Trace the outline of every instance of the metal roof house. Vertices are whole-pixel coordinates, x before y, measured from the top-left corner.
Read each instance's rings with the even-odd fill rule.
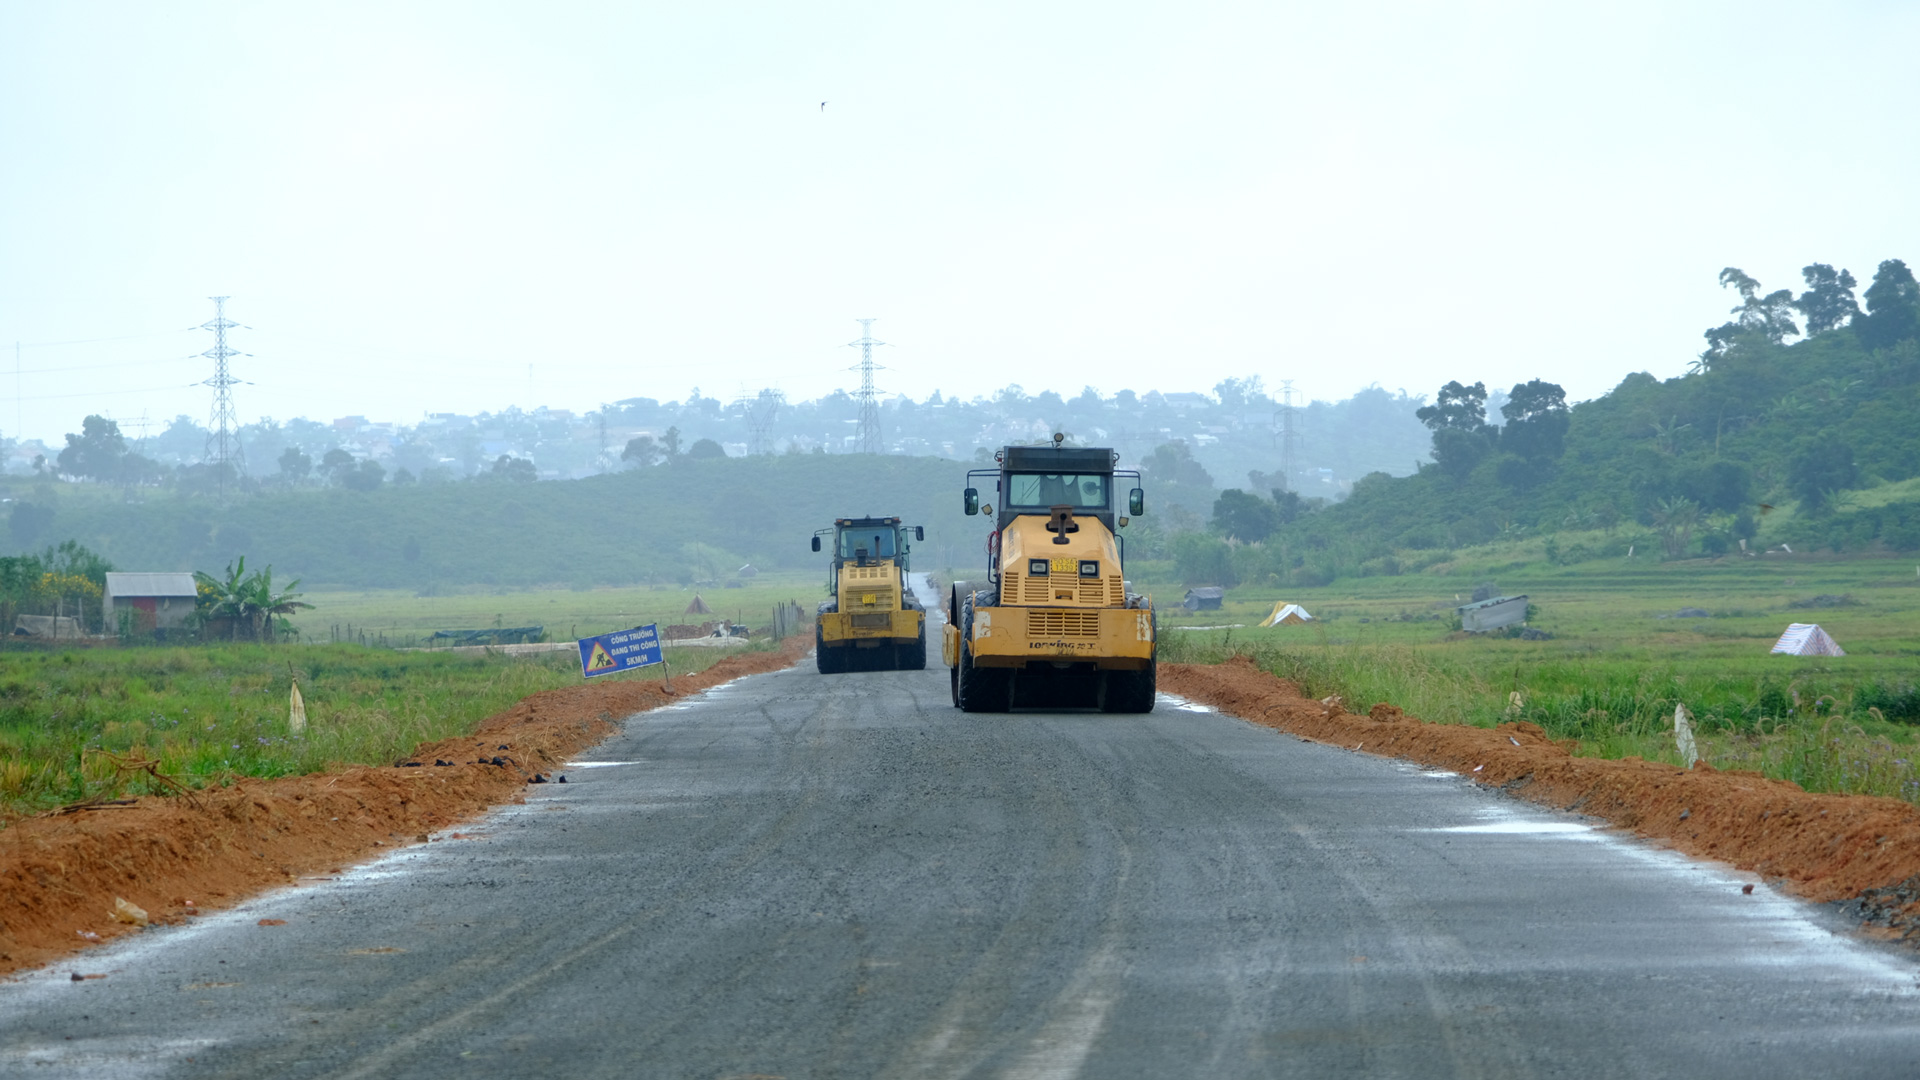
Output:
[[[1485,632],[1523,623],[1527,615],[1528,597],[1524,594],[1516,596],[1503,596],[1461,606],[1456,609],[1463,630],[1471,632]]]
[[[1188,610],[1221,610],[1225,589],[1221,587],[1203,586],[1188,590],[1181,605]]]
[[[197,596],[193,574],[184,572],[108,572],[106,578],[103,599],[103,616],[109,633],[120,628],[121,613],[127,613],[130,620],[128,627],[135,634],[182,629],[196,605]]]

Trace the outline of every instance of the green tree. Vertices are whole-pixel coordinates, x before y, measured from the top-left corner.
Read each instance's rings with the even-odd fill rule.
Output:
[[[352,454],[343,448],[336,447],[326,451],[317,470],[329,483],[344,484],[345,478],[355,467],[355,460]]]
[[[1415,417],[1432,431],[1453,430],[1476,434],[1482,433],[1487,428],[1485,409],[1487,394],[1484,382],[1477,382],[1471,386],[1466,386],[1455,380],[1441,387],[1435,404],[1416,409]]]
[[[1245,378],[1227,378],[1213,388],[1222,406],[1234,409],[1242,408],[1265,396],[1263,381],[1260,375],[1255,375]]]
[[[1176,441],[1159,446],[1142,460],[1140,469],[1148,494],[1148,507],[1160,506],[1171,523],[1190,517],[1196,527],[1216,498],[1213,478],[1194,456],[1185,441]]]
[[[493,464],[491,470],[491,479],[516,482],[532,482],[538,480],[538,471],[534,461],[503,454]]]
[[[380,463],[371,458],[366,458],[350,468],[343,470],[340,475],[340,483],[352,491],[369,492],[378,488],[385,479],[386,470]]]
[[[1719,281],[1722,287],[1734,288],[1741,296],[1742,304],[1730,310],[1737,318],[1703,333],[1709,345],[1692,369],[1700,374],[1708,371],[1738,347],[1748,344],[1781,344],[1788,337],[1800,332],[1792,317],[1796,304],[1791,290],[1783,289],[1764,294],[1758,281],[1737,268],[1727,267],[1720,272]]]
[[[1230,587],[1238,583],[1232,565],[1231,550],[1224,540],[1201,533],[1181,533],[1172,538],[1173,559],[1176,572],[1184,585],[1214,585]]]
[[[1902,259],[1890,259],[1880,263],[1873,281],[1864,294],[1868,314],[1854,323],[1860,342],[1870,349],[1886,348],[1920,335],[1920,285]]]
[[[296,485],[305,483],[313,471],[312,457],[296,446],[288,446],[278,458],[278,467],[283,478],[290,484]]]
[[[283,618],[301,609],[311,609],[313,605],[298,599],[298,581],[290,582],[285,591],[276,591],[272,583],[270,566],[248,575],[244,556],[229,564],[224,577],[216,577],[201,571],[194,572],[199,598],[193,619],[200,625],[226,631],[230,638],[272,642],[276,634],[275,617]]]
[[[723,447],[717,442],[709,438],[702,438],[695,441],[689,449],[686,456],[690,459],[712,459],[723,458],[727,456]]]
[[[663,452],[661,448],[650,435],[642,434],[629,440],[621,454],[621,461],[631,462],[640,467],[647,467],[656,464],[661,459]]]
[[[677,426],[670,426],[663,435],[660,444],[666,458],[671,459],[679,456],[681,452],[682,440],[682,434]]]
[[[1694,501],[1707,510],[1729,513],[1738,512],[1752,503],[1752,470],[1743,463],[1722,460],[1692,465],[1681,469],[1674,479],[1674,486],[1679,494]]]
[[[1216,533],[1248,543],[1257,543],[1273,533],[1281,523],[1276,505],[1255,495],[1236,489],[1228,489],[1214,502],[1212,524]]]
[[[1859,475],[1853,448],[1834,434],[1804,439],[1787,462],[1787,480],[1789,489],[1806,513],[1819,514],[1828,508],[1833,495],[1852,486],[1858,481]]]
[[[1562,455],[1570,418],[1563,388],[1556,384],[1536,379],[1514,386],[1500,410],[1506,422],[1499,439],[1500,447],[1521,457],[1533,459],[1554,459]]]
[[[1700,506],[1691,500],[1680,496],[1674,496],[1657,502],[1651,512],[1652,521],[1659,534],[1666,557],[1671,560],[1683,558],[1691,543],[1692,534],[1701,519]]]
[[[1807,288],[1792,304],[1805,317],[1808,336],[1817,335],[1843,326],[1860,314],[1854,293],[1857,282],[1850,272],[1844,269],[1836,271],[1831,265],[1815,263],[1802,268],[1802,272]]]
[[[58,455],[56,461],[59,470],[63,475],[106,482],[118,482],[125,476],[130,451],[115,421],[95,415],[89,415],[83,419],[82,434],[65,434],[67,445]]]
[[[1455,380],[1441,387],[1435,404],[1417,409],[1415,416],[1432,431],[1432,456],[1443,473],[1461,481],[1471,473],[1492,447],[1492,433],[1486,422],[1485,407],[1487,392],[1483,381],[1467,386]]]

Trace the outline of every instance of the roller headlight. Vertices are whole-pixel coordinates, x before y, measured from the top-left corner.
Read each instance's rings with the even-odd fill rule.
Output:
[[[1100,572],[1098,560],[1081,560],[1078,564],[1078,572],[1080,577],[1098,577]]]
[[[1031,576],[1046,576],[1049,571],[1049,563],[1047,559],[1029,559],[1028,571]]]

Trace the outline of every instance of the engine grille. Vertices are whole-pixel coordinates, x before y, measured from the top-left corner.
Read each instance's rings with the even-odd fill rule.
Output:
[[[1099,636],[1100,615],[1098,611],[1054,610],[1037,610],[1028,612],[1028,632],[1030,638],[1056,639],[1061,638],[1095,638]]]
[[[1006,575],[1006,593],[1012,601],[1026,605],[1042,605],[1068,600],[1081,604],[1120,607],[1126,604],[1123,578],[1117,574],[1104,578],[1056,578],[1034,576],[1010,570]],[[1056,596],[1056,587],[1062,592],[1072,591],[1073,596],[1067,597]]]

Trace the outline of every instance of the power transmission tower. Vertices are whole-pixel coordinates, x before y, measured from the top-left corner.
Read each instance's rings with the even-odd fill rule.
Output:
[[[749,453],[754,455],[773,453],[770,430],[779,409],[785,404],[783,395],[779,390],[763,389],[754,397],[748,398],[743,395],[739,402],[750,427]]]
[[[131,428],[135,431],[133,448],[136,453],[143,452],[148,430],[155,425],[144,408],[139,417],[121,421],[117,421],[124,434]]]
[[[1291,491],[1296,489],[1294,478],[1296,440],[1292,380],[1284,378],[1281,382],[1281,406],[1278,411],[1280,454],[1282,485],[1284,490]]]
[[[215,360],[215,374],[201,384],[215,388],[210,424],[211,432],[207,446],[207,464],[218,472],[221,493],[224,497],[229,471],[236,478],[245,475],[244,455],[238,436],[239,424],[231,387],[244,382],[231,375],[228,362],[231,357],[245,354],[227,345],[227,330],[240,325],[224,316],[225,296],[211,297],[216,305],[216,318],[200,325],[215,334],[215,346],[199,355]]]
[[[863,337],[848,346],[861,348],[861,361],[857,368],[861,372],[862,383],[858,398],[859,408],[855,452],[879,454],[884,452],[876,391],[873,381],[874,370],[885,370],[873,362],[872,351],[875,346],[887,344],[872,338],[869,325],[877,319],[856,319],[863,326]]]

